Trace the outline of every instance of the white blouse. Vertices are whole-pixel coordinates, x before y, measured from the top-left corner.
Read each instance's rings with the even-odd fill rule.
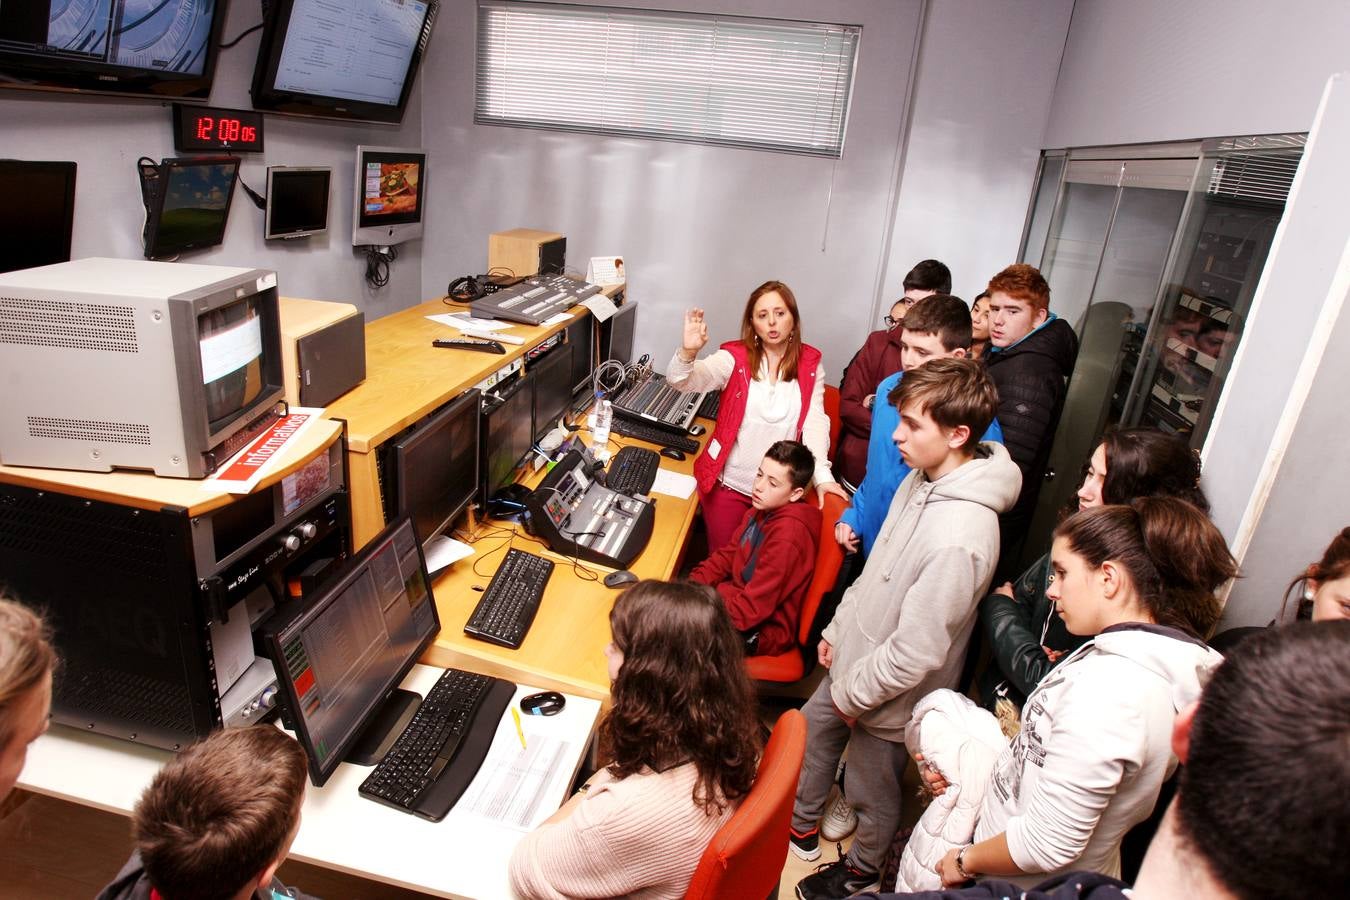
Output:
[[[800,438],[796,432],[801,413],[801,391],[797,381],[770,381],[766,360],[762,360],[758,375],[750,383],[744,417],[734,443],[730,448],[709,444],[705,450],[716,459],[720,454],[729,453],[720,478],[726,486],[746,494],[752,493],[754,477],[765,452],[778,440],[800,439],[815,456],[814,480],[818,484],[835,482],[829,463],[829,420],[824,410],[825,371],[822,365],[817,367],[816,377]],[[735,369],[735,358],[726,350],[720,349],[707,357],[686,363],[676,351],[667,369],[667,382],[677,390],[704,391],[719,390],[726,387]]]

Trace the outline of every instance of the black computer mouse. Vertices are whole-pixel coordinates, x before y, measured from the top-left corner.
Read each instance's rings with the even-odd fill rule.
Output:
[[[700,424],[693,424],[688,430],[689,434],[695,437],[701,436],[706,432],[706,428]]]
[[[552,716],[562,711],[566,702],[565,698],[561,693],[554,691],[546,691],[525,696],[520,700],[520,707],[523,712],[532,715]]]
[[[639,577],[633,572],[626,570],[618,570],[605,576],[603,580],[604,585],[611,588],[618,588],[638,581]]]
[[[659,451],[660,455],[673,460],[680,461],[686,459],[686,454],[678,448],[672,447],[665,447]]]

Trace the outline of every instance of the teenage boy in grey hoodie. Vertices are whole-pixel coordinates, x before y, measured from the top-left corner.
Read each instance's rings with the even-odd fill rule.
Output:
[[[873,888],[884,852],[900,823],[900,779],[908,760],[902,737],[914,703],[931,690],[955,687],[980,600],[990,583],[999,547],[998,516],[1012,506],[1021,488],[1021,473],[1002,445],[977,442],[995,417],[998,395],[982,364],[967,359],[938,359],[910,372],[887,398],[901,414],[893,439],[912,471],[898,489],[861,575],[845,594],[819,645],[819,659],[830,670],[803,708],[808,724],[808,742],[793,813],[791,847],[804,860],[820,857],[818,823],[842,753],[849,747],[845,789],[860,823],[849,854],[798,883],[796,895],[804,900],[845,896]]]

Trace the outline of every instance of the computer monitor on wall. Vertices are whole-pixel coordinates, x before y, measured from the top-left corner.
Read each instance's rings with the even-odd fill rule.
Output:
[[[0,203],[0,273],[69,261],[71,252],[77,165],[73,162],[35,161],[0,159],[0,196],[6,199]]]
[[[390,246],[421,237],[427,197],[427,155],[425,150],[388,147],[358,146],[356,152],[354,218],[352,240],[353,246]]]

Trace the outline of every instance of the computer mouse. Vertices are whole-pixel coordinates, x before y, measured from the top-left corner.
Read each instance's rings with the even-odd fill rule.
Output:
[[[680,461],[686,459],[686,454],[678,448],[672,447],[665,447],[659,451],[660,455],[673,460]]]
[[[550,716],[555,715],[562,711],[566,702],[565,698],[561,693],[554,691],[547,691],[524,696],[520,702],[520,707],[523,712],[532,715]]]
[[[706,432],[706,428],[700,424],[693,424],[688,430],[689,434],[695,437],[701,436]]]
[[[618,588],[628,584],[637,582],[640,578],[634,573],[627,570],[618,570],[604,577],[603,582],[605,586],[612,588]]]

